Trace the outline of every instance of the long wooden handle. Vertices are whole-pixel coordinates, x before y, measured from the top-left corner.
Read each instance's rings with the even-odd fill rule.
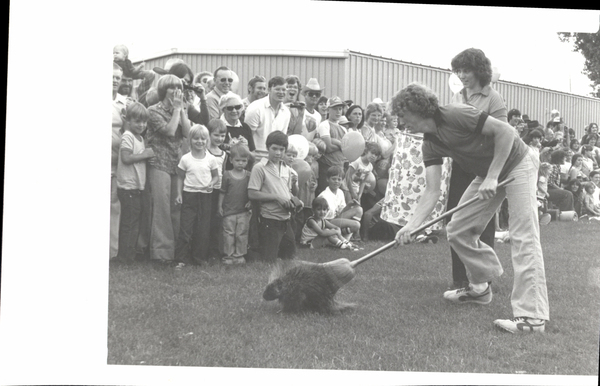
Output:
[[[478,194],[472,198],[466,201],[452,209],[447,211],[439,216],[425,223],[410,233],[411,236],[414,236],[420,232],[433,225],[445,218],[466,207],[479,200]],[[351,262],[351,267],[355,267],[363,262],[368,260],[386,250],[396,245],[396,241],[394,240],[377,249],[362,257],[356,260]],[[502,187],[514,180],[514,176],[510,178],[505,180],[498,184],[497,187]]]

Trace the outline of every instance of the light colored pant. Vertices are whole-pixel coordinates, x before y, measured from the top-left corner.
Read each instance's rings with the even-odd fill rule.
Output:
[[[222,218],[223,236],[223,250],[226,257],[241,257],[246,255],[248,246],[248,233],[251,214],[248,210],[241,213],[226,216]]]
[[[150,258],[160,260],[174,260],[175,250],[175,241],[179,231],[181,206],[175,204],[175,200],[177,185],[177,176],[165,172],[154,168],[148,164],[147,171],[147,182],[150,186],[152,198],[151,211],[151,226],[149,245]]]
[[[511,301],[514,317],[529,317],[549,320],[549,309],[544,264],[540,240],[540,234],[537,209],[536,189],[539,164],[539,158],[530,149],[528,155],[507,175],[516,179],[504,188],[498,188],[496,196],[491,199],[478,201],[455,213],[447,227],[447,236],[450,243],[466,267],[469,281],[476,284],[487,282],[500,276],[504,272],[497,256],[492,248],[479,240],[479,237],[506,196],[508,201],[509,211],[509,228],[511,239],[511,255],[514,272],[514,280]],[[464,193],[459,204],[473,197],[477,192],[484,179],[477,176]]]
[[[117,257],[118,253],[118,248],[119,230],[121,207],[120,202],[118,198],[117,191],[117,187],[116,174],[111,177],[111,193],[110,216],[110,252],[109,258]]]

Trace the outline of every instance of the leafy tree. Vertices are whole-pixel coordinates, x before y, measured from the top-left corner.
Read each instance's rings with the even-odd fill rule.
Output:
[[[600,97],[600,30],[595,33],[558,33],[559,39],[563,42],[570,42],[574,44],[573,52],[579,52],[584,56],[585,60],[584,68],[582,72],[593,82],[589,85],[595,90],[591,94],[596,97]]]

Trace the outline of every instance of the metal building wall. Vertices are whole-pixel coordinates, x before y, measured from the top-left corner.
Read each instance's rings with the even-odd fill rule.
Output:
[[[537,88],[530,86],[499,81],[495,87],[504,98],[508,109],[516,108],[520,110],[522,114],[526,114],[533,120],[538,120],[544,127],[550,119],[550,114],[551,110],[556,109],[560,112],[567,126],[574,129],[579,139],[584,135],[584,128],[592,122],[598,122],[600,119],[600,99],[569,94],[559,92],[550,90]]]
[[[151,69],[156,66],[163,67],[169,58],[180,58],[188,64],[195,73],[205,70],[212,72],[221,65],[226,65],[238,74],[240,81],[237,93],[243,97],[247,94],[247,81],[255,75],[263,75],[268,79],[276,75],[297,75],[304,84],[312,77],[317,78],[322,87],[326,89],[324,95],[328,96],[338,95],[343,99],[350,99],[364,107],[376,97],[387,101],[399,90],[414,81],[425,84],[437,93],[441,104],[449,103],[452,97],[448,82],[451,74],[451,70],[432,67],[350,51],[346,51],[330,55],[307,52],[303,54],[237,53],[233,54],[221,53],[192,53],[174,52],[146,60],[146,69]],[[493,85],[505,99],[508,109],[517,108],[523,113],[545,125],[550,118],[550,110],[555,109],[560,111],[567,125],[575,130],[579,138],[583,135],[583,128],[591,122],[600,122],[600,99],[580,96],[500,80]]]
[[[346,75],[346,81],[349,98],[363,106],[378,97],[387,102],[398,90],[413,82],[418,82],[427,86],[437,93],[441,104],[449,103],[452,97],[452,92],[447,84],[451,74],[450,70],[431,67],[349,51],[348,68]],[[504,98],[508,109],[517,108],[524,114],[528,114],[531,120],[537,120],[545,126],[550,119],[550,112],[554,109],[559,110],[567,126],[574,129],[579,139],[584,133],[584,127],[592,122],[600,122],[600,99],[569,94],[500,80],[492,85]]]
[[[448,86],[450,71],[379,57],[363,54],[358,52],[350,51],[348,62],[349,69],[346,75],[346,79],[349,98],[364,107],[375,98],[380,98],[384,101],[388,101],[396,93],[411,82],[419,82],[429,87],[437,93],[441,104],[449,103],[453,94]]]
[[[226,66],[233,70],[238,76],[240,81],[237,93],[244,98],[247,94],[247,82],[256,75],[264,75],[267,80],[275,76],[297,75],[304,84],[311,78],[317,78],[321,87],[326,87],[326,95],[330,96],[332,90],[338,93],[339,85],[343,85],[345,70],[345,57],[319,57],[303,56],[251,54],[232,55],[214,54],[194,54],[177,53],[147,60],[144,68],[151,69],[155,67],[163,68],[168,60],[172,58],[181,58],[196,74],[204,70],[212,72],[220,66]]]

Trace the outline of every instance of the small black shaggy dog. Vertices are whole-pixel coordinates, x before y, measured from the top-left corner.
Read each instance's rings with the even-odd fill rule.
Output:
[[[270,301],[278,299],[282,307],[282,311],[295,313],[306,312],[315,312],[325,314],[335,314],[348,309],[353,308],[353,304],[340,303],[334,299],[337,289],[330,276],[322,265],[312,263],[302,262],[284,271],[282,264],[276,266],[271,276],[271,279],[263,294],[265,300]]]

